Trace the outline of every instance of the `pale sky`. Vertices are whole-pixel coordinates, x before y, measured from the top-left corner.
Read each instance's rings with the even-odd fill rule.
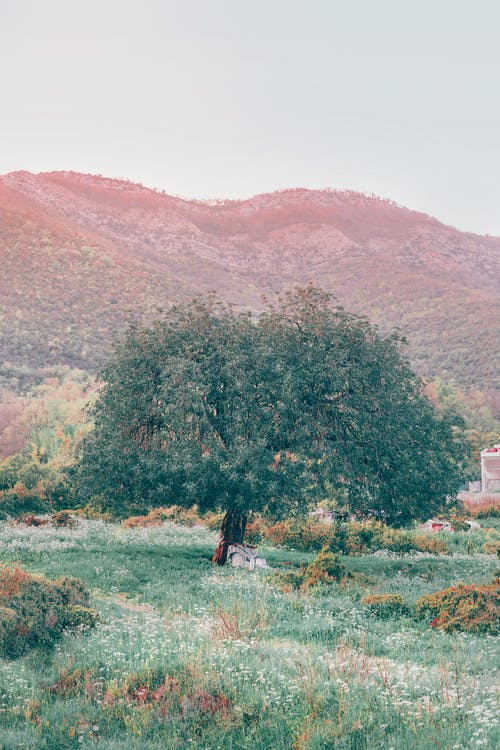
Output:
[[[115,0],[0,0],[0,173],[21,169],[33,171],[74,170],[130,179],[189,198],[236,198],[288,187],[343,188],[371,192],[433,215],[463,230],[500,235],[500,4],[493,0]]]

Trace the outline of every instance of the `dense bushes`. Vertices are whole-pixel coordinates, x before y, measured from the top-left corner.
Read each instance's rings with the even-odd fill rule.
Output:
[[[74,512],[66,510],[62,510],[50,515],[46,515],[38,516],[33,513],[24,513],[14,520],[13,523],[26,525],[27,526],[38,526],[51,525],[57,528],[65,527],[66,528],[72,528],[78,523],[78,517]]]
[[[195,506],[191,508],[185,508],[175,505],[167,507],[160,507],[152,509],[147,515],[131,516],[122,522],[122,528],[130,528],[152,526],[159,525],[166,521],[173,522],[185,526],[190,527],[204,523],[204,518],[200,517]],[[221,517],[217,515],[217,528],[220,528]]]
[[[17,516],[23,513],[45,513],[69,507],[74,507],[74,496],[70,485],[58,466],[44,463],[40,459],[23,453],[0,462],[0,519],[4,519],[10,516]]]
[[[458,630],[479,634],[496,634],[500,632],[500,583],[499,579],[495,579],[492,583],[480,585],[473,584],[467,585],[463,583],[423,596],[417,600],[415,607],[417,617],[427,621],[434,627],[449,632]]]
[[[279,546],[287,546],[302,551],[319,551],[326,545],[334,551],[335,530],[333,525],[315,521],[307,521],[305,522],[285,520],[277,523],[272,526],[261,525],[260,532],[261,540],[269,541],[271,544]]]
[[[16,516],[23,513],[44,513],[50,511],[51,505],[46,496],[45,490],[41,483],[37,483],[31,488],[27,488],[23,482],[17,481],[13,487],[3,490],[0,489],[0,519],[5,519],[10,516]]]
[[[345,555],[360,555],[385,549],[401,555],[413,551],[419,551],[437,554],[449,554],[448,544],[441,538],[423,533],[390,528],[379,521],[355,521],[327,523],[322,521],[308,519],[304,522],[296,519],[283,521],[271,526],[267,525],[261,518],[256,518],[248,524],[246,537],[249,542],[256,543],[267,541],[274,545],[290,547],[297,550],[310,552],[321,550],[325,545],[333,552]]]
[[[89,592],[79,580],[65,577],[54,581],[50,581],[40,576],[35,576],[17,567],[0,569],[0,654],[5,657],[16,658],[32,648],[51,646],[65,628],[73,628],[78,626],[91,627],[96,623],[97,613],[89,607]]]

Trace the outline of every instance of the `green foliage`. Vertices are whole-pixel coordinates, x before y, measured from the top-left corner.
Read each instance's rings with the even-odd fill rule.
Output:
[[[474,514],[478,519],[500,518],[500,505],[490,505],[486,508],[482,509],[478,511]]]
[[[18,516],[23,513],[45,513],[72,506],[75,502],[73,490],[68,481],[67,476],[61,471],[61,466],[55,462],[41,462],[37,456],[25,452],[0,462],[0,518],[5,518],[9,516]]]
[[[321,583],[330,583],[340,581],[346,574],[346,570],[345,566],[335,554],[325,546],[321,550],[313,561],[308,565],[304,580],[303,586],[308,587]]]
[[[401,555],[408,553],[417,548],[414,540],[414,536],[411,532],[404,530],[396,530],[389,528],[387,528],[384,533],[382,543],[383,547]]]
[[[15,568],[4,568],[0,570],[0,653],[6,658],[16,658],[32,648],[51,646],[60,635],[65,628],[92,627],[97,620],[97,613],[89,607],[89,591],[78,579],[62,578],[55,581],[50,581],[42,577],[32,575],[17,567]]]
[[[0,608],[0,653],[4,656],[10,653],[17,655],[17,643],[20,621],[17,613],[13,608],[2,606]]]
[[[416,533],[414,536],[414,541],[415,549],[422,552],[427,552],[431,554],[449,554],[450,550],[446,540],[435,534],[434,535],[427,533]]]
[[[434,627],[450,633],[457,630],[480,634],[498,634],[500,630],[500,582],[497,578],[491,584],[477,585],[473,584],[467,585],[462,583],[419,598],[416,603],[416,613],[419,618],[427,621]]]
[[[271,526],[264,524],[260,518],[258,523],[255,519],[250,525],[250,533],[255,541],[265,540],[274,545],[285,546],[302,551],[315,552],[320,550],[326,545],[334,551],[343,551],[343,547],[340,542],[341,532],[341,525],[324,523],[314,520],[288,519],[277,523]],[[260,525],[260,540],[257,536],[256,532]]]
[[[408,606],[401,595],[397,594],[370,594],[361,599],[362,606],[371,614],[382,619],[390,619],[403,615],[408,614],[409,610]]]
[[[446,497],[459,489],[460,473],[450,419],[436,415],[401,352],[402,340],[395,334],[382,340],[368,322],[333,305],[329,295],[309,287],[283,296],[274,307],[270,305],[257,321],[211,298],[172,308],[151,328],[131,327],[102,374],[104,385],[92,413],[96,428],[83,440],[78,480],[82,495],[103,497],[116,515],[148,511],[151,507],[176,503],[197,504],[202,512],[217,509],[260,512],[273,517],[304,510],[312,499],[325,496],[331,489],[346,493],[350,506],[400,524],[413,517],[424,517],[441,509]]]
[[[328,585],[333,583],[337,583],[349,577],[346,567],[340,559],[325,546],[321,550],[309,564],[302,562],[299,567],[283,571],[273,571],[269,576],[269,580],[279,584],[284,590],[295,589],[306,591],[320,584]]]
[[[446,382],[438,378],[426,386],[426,393],[441,414],[448,414],[451,420],[456,422],[455,431],[463,447],[464,463],[464,481],[477,481],[480,477],[480,452],[485,448],[500,442],[500,420],[494,416],[492,408],[485,393],[473,388],[466,390],[459,387],[453,382]]]
[[[402,555],[411,552],[427,552],[431,554],[449,554],[449,536],[445,539],[440,535],[434,535],[413,530],[395,529],[375,520],[338,522],[326,522],[308,519],[304,521],[298,519],[282,521],[271,526],[257,515],[248,525],[248,540],[253,543],[265,542],[308,552],[318,551],[326,545],[331,551],[347,555],[369,554],[383,549]],[[481,546],[485,540],[483,534],[475,533],[474,540]],[[461,541],[459,536],[457,544]]]

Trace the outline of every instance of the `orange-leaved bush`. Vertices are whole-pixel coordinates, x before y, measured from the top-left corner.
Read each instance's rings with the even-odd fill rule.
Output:
[[[464,631],[479,634],[496,634],[500,632],[500,581],[497,577],[492,583],[479,585],[462,583],[421,597],[417,601],[415,606],[417,617],[429,622],[431,626],[448,632],[457,631]]]

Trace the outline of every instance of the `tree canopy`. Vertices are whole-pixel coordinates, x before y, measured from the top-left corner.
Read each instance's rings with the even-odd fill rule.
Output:
[[[311,501],[344,493],[352,510],[379,516],[396,525],[437,512],[460,485],[459,457],[452,426],[445,415],[438,415],[422,392],[422,384],[409,367],[402,338],[396,333],[383,339],[367,320],[337,307],[331,295],[311,287],[282,294],[258,316],[239,311],[211,296],[170,308],[150,327],[131,326],[101,374],[103,384],[92,414],[95,426],[82,443],[80,462],[80,488],[88,496],[96,496],[119,516],[170,503],[199,506],[200,510],[219,509],[245,515],[252,510],[276,517],[306,509]]]

